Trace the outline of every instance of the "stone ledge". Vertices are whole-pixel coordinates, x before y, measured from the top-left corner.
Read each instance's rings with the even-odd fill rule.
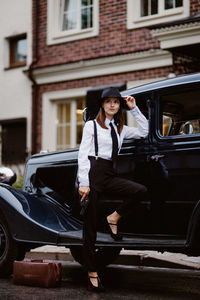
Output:
[[[155,251],[149,251],[127,250],[122,250],[118,258],[116,259],[115,264],[142,266],[167,267],[167,268],[192,269],[200,270],[200,257],[190,257],[184,254],[166,252],[162,253]],[[68,248],[46,245],[32,250],[26,253],[25,259],[39,259],[50,260],[69,261],[73,262],[74,260]]]

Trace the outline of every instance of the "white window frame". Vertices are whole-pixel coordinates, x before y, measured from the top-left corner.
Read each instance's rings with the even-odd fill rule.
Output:
[[[84,39],[96,36],[99,34],[99,0],[93,0],[93,27],[84,29],[80,29],[64,30],[66,31],[61,30],[62,25],[61,18],[61,9],[62,1],[60,0],[47,0],[47,44],[49,45],[68,42],[71,41],[82,39]]]
[[[175,8],[169,9],[164,9],[164,0],[158,0],[158,14],[157,14],[141,17],[141,8],[140,6],[141,0],[127,0],[127,28],[130,29],[139,28],[161,23],[166,22],[168,22],[184,18],[189,16],[190,8],[190,1],[188,0],[183,0],[183,5],[184,6]]]
[[[57,104],[62,102],[65,103],[69,102],[74,99],[82,98],[87,96],[87,91],[91,89],[91,87],[84,87],[80,88],[64,90],[48,92],[44,93],[42,97],[42,150],[52,151],[56,151],[57,147]],[[69,129],[72,130],[71,135],[73,137],[73,141],[71,142],[72,148],[77,146],[76,143],[76,134],[74,134],[73,128]],[[76,112],[74,103],[70,109]],[[73,112],[72,115],[76,115]],[[76,132],[76,127],[75,130]]]
[[[64,127],[67,125],[71,126],[70,127],[70,142],[69,146],[68,144],[58,145],[56,142],[56,150],[63,147],[64,148],[59,150],[62,150],[70,148],[74,148],[77,146],[76,143],[76,105],[77,103],[76,99],[72,99],[68,100],[58,101],[56,104],[56,108],[57,114],[58,116],[58,105],[61,104],[70,104],[70,122],[66,122],[59,125],[58,126],[58,121],[56,124],[56,138],[58,134],[58,127]],[[65,140],[65,132],[63,129],[63,140]],[[65,107],[63,112],[62,110],[63,115],[65,112]],[[58,140],[57,137],[56,139]]]
[[[70,142],[69,146],[68,144],[58,145],[56,142],[56,149],[61,148],[63,147],[64,148],[59,150],[63,150],[75,148],[79,146],[80,145],[76,143],[77,139],[77,125],[80,125],[80,122],[77,122],[77,116],[76,112],[77,108],[77,103],[80,98],[83,98],[81,97],[76,97],[78,98],[67,99],[60,101],[56,102],[57,109],[56,107],[57,114],[58,116],[58,105],[61,104],[70,104],[70,122],[66,122],[61,124],[60,127],[64,127],[67,125],[71,126],[70,127]],[[57,132],[58,127],[58,124],[57,122],[56,130],[57,134],[56,135],[56,141],[57,139],[58,130]],[[63,131],[63,140],[65,140],[65,131]],[[65,112],[65,108],[63,112],[62,111],[63,115]],[[82,124],[83,125],[84,125],[83,121]]]

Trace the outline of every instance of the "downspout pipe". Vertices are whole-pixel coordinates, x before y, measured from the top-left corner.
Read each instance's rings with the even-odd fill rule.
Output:
[[[38,50],[38,42],[39,32],[38,28],[39,22],[38,18],[39,12],[39,1],[37,0],[33,0],[32,3],[32,38],[33,42],[32,53],[32,61],[29,67],[28,72],[28,76],[32,83],[32,122],[31,137],[32,135],[31,141],[32,147],[31,154],[37,153],[37,129],[38,117],[37,110],[38,104],[37,106],[39,92],[38,90],[38,86],[35,80],[33,75],[34,65],[36,65],[39,59]]]

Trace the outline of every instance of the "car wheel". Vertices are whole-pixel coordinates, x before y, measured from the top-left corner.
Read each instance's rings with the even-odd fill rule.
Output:
[[[117,258],[121,250],[121,248],[117,247],[100,247],[96,249],[96,260],[98,269],[101,269],[110,264]],[[73,246],[75,247],[70,247],[70,250],[72,255],[74,259],[82,265],[84,264],[83,253],[83,247],[77,246]]]
[[[5,277],[11,274],[13,269],[13,264],[14,260],[18,259],[19,251],[19,247],[16,242],[12,239],[8,226],[5,220],[0,215],[0,278]]]

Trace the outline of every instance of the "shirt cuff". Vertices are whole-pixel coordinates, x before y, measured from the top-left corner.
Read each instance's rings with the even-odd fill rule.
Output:
[[[140,111],[138,107],[136,106],[134,109],[130,110],[131,114],[134,116],[135,116],[140,113]]]
[[[79,179],[79,186],[90,186],[89,181],[88,179]]]

